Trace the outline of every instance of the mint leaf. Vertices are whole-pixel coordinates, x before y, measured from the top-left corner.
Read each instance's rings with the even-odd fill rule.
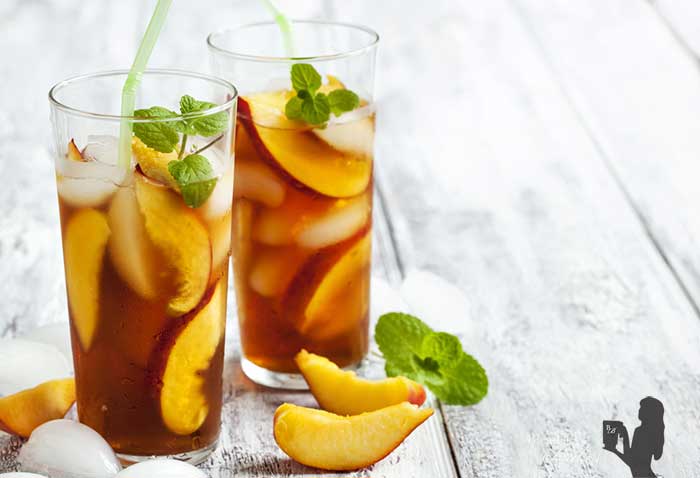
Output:
[[[301,110],[301,116],[304,121],[312,125],[319,125],[328,121],[330,117],[330,107],[327,96],[323,93],[319,93],[312,97],[308,97],[302,101]]]
[[[285,107],[285,114],[289,119],[293,120],[297,120],[302,118],[302,106],[303,100],[299,96],[295,96],[288,101]]]
[[[179,186],[185,203],[190,207],[196,208],[202,205],[210,196],[216,184],[217,179],[214,175],[210,164],[207,158],[198,154],[193,154],[187,156],[181,160],[175,160],[168,163],[168,170]]]
[[[435,332],[418,318],[407,314],[397,313],[389,313],[380,317],[375,329],[375,339],[386,361],[385,370],[388,376],[403,375],[425,385],[445,404],[468,405],[479,402],[488,392],[488,380],[484,369],[472,356],[464,352],[458,338],[445,332]]]
[[[331,91],[328,95],[328,99],[331,111],[336,116],[340,116],[342,113],[351,111],[359,106],[359,99],[358,95],[351,91],[346,89],[338,89]]]
[[[228,114],[224,111],[213,114],[184,120],[185,128],[182,132],[189,135],[199,135],[205,137],[213,136],[226,130],[228,126]],[[180,111],[184,115],[201,112],[216,107],[216,104],[209,102],[197,100],[189,95],[184,95],[180,101]]]
[[[311,64],[298,63],[291,66],[291,80],[293,88],[298,92],[302,90],[306,90],[312,95],[320,88],[322,79],[320,75]]]
[[[135,122],[133,125],[133,132],[147,146],[160,152],[167,153],[172,152],[179,140],[178,132],[182,126],[179,121],[160,121],[156,122]],[[177,114],[163,107],[153,106],[152,108],[136,110],[133,115],[138,118],[153,119],[161,119],[178,116]]]

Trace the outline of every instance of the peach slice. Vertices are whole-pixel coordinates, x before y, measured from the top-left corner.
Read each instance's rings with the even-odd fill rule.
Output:
[[[309,252],[293,247],[283,247],[281,248],[269,248],[261,250],[256,256],[252,266],[249,278],[249,284],[251,288],[261,295],[267,297],[272,297],[277,296],[285,292],[288,286],[308,256]]]
[[[81,162],[88,162],[82,155],[80,151],[76,145],[74,139],[71,139],[68,144],[67,151],[67,157],[69,160]]]
[[[339,471],[347,471],[361,469],[377,462],[389,454],[417,427],[433,414],[432,408],[421,409],[406,402],[355,416],[345,417],[327,412],[284,403],[276,410],[273,423],[275,440],[279,446],[288,456],[302,464],[326,470]]]
[[[163,282],[160,277],[158,267],[159,253],[151,241],[146,231],[144,219],[139,206],[134,188],[124,187],[117,192],[110,204],[108,215],[109,227],[113,231],[108,244],[111,261],[120,277],[125,282],[141,297],[147,300],[152,300],[156,298]]]
[[[349,330],[366,317],[369,307],[369,270],[371,255],[371,233],[366,233],[339,257],[311,290],[313,291],[304,308],[302,319],[296,325],[298,331],[312,340],[329,340]]]
[[[170,316],[180,316],[192,310],[199,302],[205,293],[209,280],[212,262],[210,240],[206,229],[193,211],[185,205],[180,196],[166,187],[154,183],[141,174],[137,174],[135,184],[137,200],[145,220],[145,228],[148,236],[173,270],[173,276],[176,291],[168,302],[167,311]]]
[[[179,159],[177,151],[173,151],[169,153],[163,153],[149,147],[140,140],[137,136],[132,137],[132,153],[142,172],[148,177],[162,184],[167,185],[174,189],[179,191],[179,186],[170,173],[168,167],[168,162]]]
[[[106,246],[111,233],[106,216],[101,212],[90,208],[80,210],[71,217],[66,228],[63,243],[67,292],[72,321],[84,350],[88,350],[92,343],[99,319],[99,295],[102,269]]]
[[[232,221],[231,210],[227,214],[221,217],[208,222],[209,235],[211,240],[212,252],[212,272],[210,284],[216,281],[228,267],[229,259],[231,254],[232,234]]]
[[[203,391],[204,379],[203,374],[208,368],[224,335],[227,279],[222,279],[215,287],[208,302],[200,309],[183,318],[184,327],[176,337],[167,357],[162,376],[162,387],[160,391],[160,406],[162,419],[167,428],[177,435],[188,435],[198,430],[207,418],[209,411],[209,405]]]
[[[310,189],[326,196],[341,198],[354,196],[364,191],[370,182],[373,163],[365,158],[352,157],[331,148],[311,132],[288,128],[284,121],[274,124],[269,124],[268,104],[277,101],[278,111],[284,111],[284,103],[280,103],[278,98],[285,98],[274,92],[256,95],[247,99],[239,99],[239,110],[241,114],[241,120],[260,156],[267,162],[276,166],[297,182]]]
[[[342,370],[336,364],[324,357],[303,350],[295,356],[295,361],[309,386],[312,393],[319,404],[326,411],[341,415],[356,415],[366,412],[370,412],[406,401],[419,406],[423,404],[426,398],[425,390],[421,385],[405,377],[393,377],[375,381],[368,380],[357,377],[355,372]]]
[[[12,395],[0,398],[0,430],[26,438],[30,435],[35,428],[51,420],[63,418],[75,401],[76,397],[74,378],[67,378],[45,382],[33,388],[21,391]]]
[[[235,170],[234,196],[238,198],[243,197],[262,203],[270,207],[277,207],[283,202],[285,195],[285,186],[282,180],[267,166],[260,162],[241,160],[236,161]]]

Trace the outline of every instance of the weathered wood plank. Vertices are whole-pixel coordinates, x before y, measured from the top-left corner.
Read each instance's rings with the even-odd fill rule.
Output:
[[[1,93],[3,108],[0,112],[0,173],[8,184],[0,190],[0,283],[0,295],[5,300],[0,310],[0,336],[11,336],[43,323],[67,319],[54,180],[50,154],[43,139],[48,137],[46,91],[54,82],[71,75],[102,69],[128,66],[145,23],[142,1],[133,0],[125,2],[54,2],[16,4],[0,18],[0,51],[14,59],[0,65],[5,85]],[[277,405],[286,400],[312,405],[310,394],[277,392],[255,386],[243,376],[237,363],[237,330],[233,319],[229,323],[224,420],[220,446],[203,468],[213,477],[315,475],[314,471],[292,462],[277,448],[272,437],[271,417]],[[264,8],[253,2],[215,0],[197,3],[175,3],[151,65],[207,70],[208,61],[204,38],[210,30],[265,17]],[[369,471],[376,477],[457,476],[439,411],[436,416],[421,427],[398,451]],[[401,277],[382,203],[378,198],[375,219],[374,273],[396,284]],[[20,441],[0,432],[0,472],[12,469]],[[317,2],[279,2],[298,17],[327,15]],[[375,358],[369,360],[364,373],[381,376],[382,363]],[[367,476],[367,470],[352,476]],[[27,35],[31,35],[32,42],[26,42]],[[229,316],[234,317],[232,304]]]
[[[548,48],[557,48],[580,80],[605,93],[610,116],[604,126],[617,143],[644,143],[651,151],[636,150],[625,158],[652,182],[666,172],[644,160],[654,154],[664,159],[687,147],[685,163],[697,148],[691,137],[691,109],[675,109],[681,116],[664,115],[654,124],[658,131],[636,128],[667,101],[695,103],[694,78],[667,69],[683,54],[675,43],[657,34],[661,24],[628,1],[518,1],[513,5],[497,0],[479,3],[436,1],[406,9],[401,1],[373,3],[374,24],[384,35],[382,82],[385,101],[379,121],[379,149],[387,170],[385,192],[405,265],[432,268],[460,285],[472,303],[468,312],[444,319],[443,327],[461,332],[465,346],[483,360],[491,380],[490,396],[472,408],[444,407],[462,476],[490,477],[523,476],[619,477],[629,472],[616,456],[601,450],[601,420],[618,418],[635,428],[639,399],[653,394],[666,404],[666,450],[654,469],[665,476],[690,477],[700,466],[698,441],[675,438],[698,435],[700,423],[695,405],[700,377],[700,321],[608,168],[608,156],[581,121],[529,30],[533,30]],[[627,96],[637,87],[626,82],[606,83],[631,61],[644,66],[635,81],[647,86],[645,99]],[[652,191],[647,202],[664,203],[666,214],[692,214],[677,209],[695,202],[677,195],[663,198]],[[677,144],[647,142],[648,136],[670,135],[675,127],[684,131]],[[695,178],[685,169],[686,184]],[[596,54],[584,44],[595,43]]]

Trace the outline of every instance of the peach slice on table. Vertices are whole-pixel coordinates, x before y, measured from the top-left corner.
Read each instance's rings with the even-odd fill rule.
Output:
[[[305,465],[332,471],[347,471],[361,469],[377,462],[389,454],[417,427],[433,414],[432,408],[422,409],[406,402],[358,415],[346,417],[324,411],[302,407],[286,403],[279,407],[274,416],[274,437],[280,448],[293,459]]]
[[[80,210],[71,217],[66,228],[63,243],[67,292],[72,321],[82,346],[85,351],[89,349],[92,343],[99,319],[99,298],[101,277],[105,252],[111,231],[105,214],[97,210],[88,208]]]
[[[171,343],[156,349],[156,353],[162,353],[164,348],[167,355],[162,371],[160,395],[160,409],[163,422],[169,430],[178,435],[187,435],[193,433],[201,427],[209,413],[209,405],[203,390],[205,382],[204,374],[216,352],[223,337],[225,325],[226,295],[227,280],[223,278],[214,288],[209,299],[204,306],[193,311],[181,319],[182,326],[173,329],[177,334],[172,333],[164,339]]]
[[[350,156],[330,147],[311,132],[298,129],[291,129],[282,116],[271,116],[269,112],[271,104],[275,104],[278,111],[284,112],[284,96],[276,92],[259,94],[239,99],[239,110],[242,122],[259,156],[285,173],[296,182],[316,192],[326,196],[340,198],[355,196],[364,191],[370,182],[373,162],[367,158]],[[274,118],[278,118],[278,123],[273,122]]]
[[[47,381],[33,388],[24,390],[11,395],[0,398],[0,430],[26,438],[30,435],[35,428],[51,420],[63,418],[76,400],[75,383],[73,378],[62,379]]]
[[[419,406],[423,404],[426,398],[425,390],[421,385],[405,377],[394,377],[373,381],[360,378],[352,371],[344,371],[327,358],[302,350],[295,356],[295,361],[309,386],[310,390],[321,407],[326,411],[341,415],[356,415],[366,412],[370,412],[406,401]]]
[[[192,310],[203,297],[209,282],[212,262],[210,240],[206,229],[193,210],[187,207],[180,196],[168,188],[153,182],[141,174],[136,174],[135,186],[137,200],[144,219],[147,235],[172,269],[175,292],[168,302],[167,311],[170,316],[180,316]]]
[[[369,271],[371,256],[371,234],[367,232],[339,255],[334,256],[328,263],[316,264],[311,261],[298,275],[301,281],[290,286],[288,295],[295,294],[298,289],[312,291],[305,296],[298,299],[302,305],[302,311],[296,319],[296,328],[303,335],[313,340],[330,340],[353,328],[360,321],[366,318],[369,307]]]
[[[259,294],[265,297],[274,297],[284,293],[294,277],[309,255],[309,252],[295,247],[278,247],[274,248],[266,248],[257,253],[251,267],[249,282],[250,287]]]
[[[276,207],[283,203],[285,195],[285,187],[284,183],[273,170],[262,162],[241,159],[236,162],[234,180],[234,197],[239,198],[245,198],[262,203],[269,207]]]

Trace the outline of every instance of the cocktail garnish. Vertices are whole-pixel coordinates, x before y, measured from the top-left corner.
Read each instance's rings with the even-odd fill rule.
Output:
[[[387,376],[405,376],[426,386],[444,403],[456,405],[471,405],[479,402],[488,393],[488,379],[485,371],[475,358],[463,351],[460,341],[456,336],[443,332],[435,332],[418,318],[408,314],[393,312],[381,316],[375,328],[375,339],[386,361],[385,369]]]
[[[163,153],[169,153],[178,149],[178,159],[168,162],[168,170],[178,184],[184,200],[189,207],[197,208],[207,200],[216,185],[217,179],[208,159],[199,154],[219,140],[222,136],[216,137],[204,147],[185,157],[188,135],[198,135],[204,137],[212,137],[226,130],[229,119],[228,114],[224,111],[207,115],[190,118],[186,116],[216,107],[213,103],[198,100],[185,94],[180,101],[180,112],[184,117],[178,118],[178,114],[164,107],[156,106],[135,111],[134,115],[139,118],[160,119],[173,118],[173,121],[165,121],[134,123],[134,133],[146,146]]]
[[[331,113],[337,116],[355,109],[360,105],[358,94],[344,88],[334,89],[327,94],[318,91],[321,87],[322,80],[321,76],[311,64],[297,63],[291,67],[291,77],[292,85],[297,94],[286,103],[285,110],[286,117],[293,120],[300,120],[315,126],[323,126],[329,121]]]

